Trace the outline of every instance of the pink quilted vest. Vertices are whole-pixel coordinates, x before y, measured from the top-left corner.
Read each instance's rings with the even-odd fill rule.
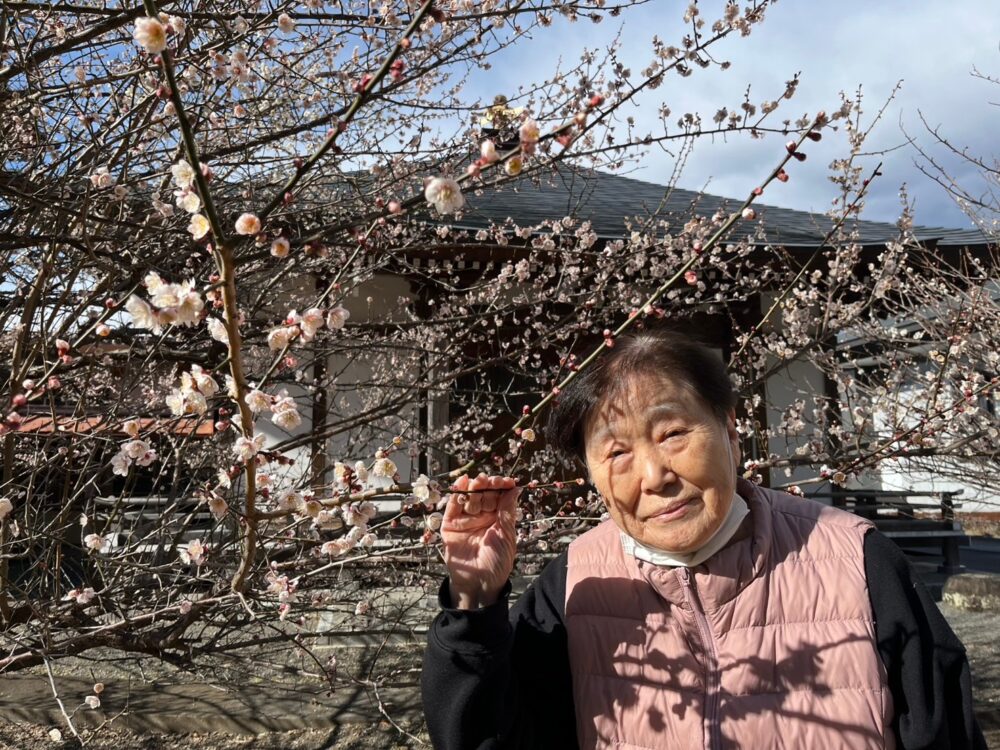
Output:
[[[878,654],[864,568],[863,539],[871,524],[850,514],[740,481],[738,491],[749,502],[752,531],[694,569],[657,567],[624,554],[615,523],[606,522],[574,541],[569,547],[565,613],[580,747],[627,750],[755,748],[809,750],[853,750],[896,747],[891,726],[893,708],[884,667]]]

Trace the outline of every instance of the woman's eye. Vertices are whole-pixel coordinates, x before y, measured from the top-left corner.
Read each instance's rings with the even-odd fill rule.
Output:
[[[609,458],[616,458],[623,455],[627,452],[625,449],[612,449],[609,453]]]
[[[686,431],[682,429],[675,429],[669,431],[664,434],[661,440],[668,440],[674,438],[679,437],[684,435]]]

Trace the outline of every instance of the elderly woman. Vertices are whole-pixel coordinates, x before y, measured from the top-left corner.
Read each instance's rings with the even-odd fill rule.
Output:
[[[896,547],[861,518],[814,502],[758,487],[737,477],[741,449],[735,423],[735,395],[723,364],[709,349],[675,333],[642,333],[619,340],[614,348],[563,391],[548,420],[548,442],[583,460],[611,518],[569,544],[508,612],[509,577],[514,563],[517,488],[509,477],[459,478],[441,526],[448,577],[440,591],[442,609],[430,630],[423,674],[424,707],[431,736],[438,750],[489,748],[586,749],[729,748],[985,748],[973,712],[965,651]]]

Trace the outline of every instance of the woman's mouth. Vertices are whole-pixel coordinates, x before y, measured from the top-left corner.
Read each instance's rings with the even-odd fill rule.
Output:
[[[659,510],[650,515],[646,520],[658,523],[667,523],[678,519],[686,515],[691,508],[692,504],[697,498],[692,497],[686,499],[673,501]]]

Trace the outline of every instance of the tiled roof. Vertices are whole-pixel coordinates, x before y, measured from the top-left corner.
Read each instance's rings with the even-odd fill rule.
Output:
[[[457,225],[479,228],[486,226],[492,221],[502,222],[509,217],[522,227],[572,214],[581,220],[590,220],[594,231],[602,238],[619,238],[631,232],[626,223],[635,217],[643,218],[657,212],[664,217],[689,217],[693,206],[698,214],[708,216],[719,210],[734,210],[742,201],[676,188],[668,189],[663,186],[629,177],[590,170],[572,170],[558,173],[536,185],[528,178],[498,190],[487,188],[482,195],[466,194],[469,205]],[[814,247],[823,240],[833,223],[827,216],[754,202],[756,213],[763,224],[767,242],[790,247]],[[945,247],[989,244],[989,239],[977,229],[950,229],[934,227],[915,227],[914,232],[918,239]],[[899,236],[895,223],[860,220],[855,223],[863,245],[883,244]]]

